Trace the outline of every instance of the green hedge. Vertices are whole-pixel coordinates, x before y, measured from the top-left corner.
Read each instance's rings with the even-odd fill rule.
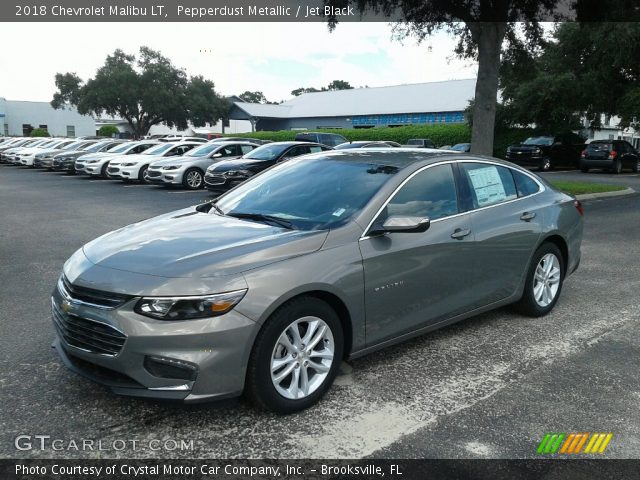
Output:
[[[430,125],[395,127],[385,127],[365,129],[319,129],[315,131],[341,134],[350,141],[365,140],[385,140],[394,141],[405,145],[410,138],[429,138],[439,147],[446,145],[469,142],[471,137],[471,130],[468,124],[449,124],[447,125]],[[494,143],[494,155],[499,158],[504,158],[507,146],[522,141],[532,133],[530,129],[511,129],[510,130],[497,132]],[[294,140],[295,136],[300,131],[285,130],[283,131],[261,131],[242,134],[252,138],[275,141],[287,141]],[[227,134],[227,136],[239,136],[239,134]]]

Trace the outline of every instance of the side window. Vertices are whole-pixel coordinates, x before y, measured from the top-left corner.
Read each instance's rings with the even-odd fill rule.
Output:
[[[235,146],[231,145],[233,146],[228,146],[224,147],[218,151],[218,153],[222,153],[222,157],[237,156],[238,154]]]
[[[324,151],[322,150],[324,149],[320,146],[310,146],[309,149],[310,153],[316,153]]]
[[[515,181],[517,192],[519,197],[523,197],[531,195],[538,192],[540,188],[538,184],[529,176],[518,171],[512,170],[511,172]]]
[[[459,211],[454,177],[451,165],[447,164],[429,168],[417,174],[406,183],[396,194],[387,205],[380,220],[384,222],[389,216],[406,216],[427,217],[432,220],[456,214]]]
[[[240,147],[242,156],[243,155],[246,154],[253,150],[256,147],[254,147],[250,145],[241,145]]]
[[[474,208],[481,208],[517,198],[517,193],[513,176],[508,168],[492,164],[470,163],[465,163],[460,164],[463,173],[468,183]]]
[[[290,149],[284,154],[282,158],[290,158],[295,157],[309,153],[309,148],[306,146],[297,146]]]

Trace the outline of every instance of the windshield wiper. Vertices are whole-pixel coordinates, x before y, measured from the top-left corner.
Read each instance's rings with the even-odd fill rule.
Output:
[[[211,205],[214,210],[220,215],[224,216],[225,215],[223,211],[217,205],[215,202],[211,202]]]
[[[255,213],[249,213],[234,212],[230,213],[227,213],[227,216],[243,219],[255,220],[259,221],[268,222],[274,223],[285,228],[294,230],[295,228],[291,221],[275,216],[263,214]]]

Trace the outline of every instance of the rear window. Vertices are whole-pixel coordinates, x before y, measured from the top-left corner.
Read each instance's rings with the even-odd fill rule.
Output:
[[[538,192],[540,187],[532,178],[527,175],[522,173],[515,170],[511,170],[515,183],[519,198],[531,195]]]
[[[587,150],[592,151],[609,151],[613,149],[613,145],[612,143],[602,142],[592,142],[587,146]]]

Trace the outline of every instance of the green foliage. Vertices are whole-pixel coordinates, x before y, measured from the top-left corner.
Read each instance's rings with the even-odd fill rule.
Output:
[[[328,85],[326,89],[330,91],[341,90],[353,89],[354,87],[351,86],[349,82],[342,80],[334,80]]]
[[[108,137],[112,137],[119,134],[119,130],[116,126],[112,125],[104,125],[99,129],[98,134],[99,136]]]
[[[366,129],[325,129],[313,130],[331,133],[336,133],[342,135],[350,141],[365,140],[387,140],[405,144],[411,138],[429,138],[438,146],[467,142],[470,138],[470,130],[467,124],[456,124],[454,125],[427,125],[421,126],[385,127]],[[244,134],[253,138],[276,141],[287,141],[294,140],[296,134],[302,132],[290,130],[282,131],[261,131]],[[229,136],[238,136],[238,134],[229,134]]]
[[[317,89],[313,87],[302,87],[291,91],[291,95],[296,96],[306,93],[312,93],[324,91],[331,91],[353,89],[349,82],[342,80],[333,80],[329,85],[325,87],[321,87],[321,89]]]
[[[31,131],[30,136],[33,137],[49,137],[50,135],[46,129],[40,128],[36,128]]]
[[[264,104],[269,103],[266,98],[262,91],[246,91],[238,96],[245,102],[250,103],[257,103]]]
[[[506,154],[506,150],[508,146],[520,143],[535,133],[534,129],[526,128],[506,128],[495,132],[494,149],[493,155],[498,158],[504,159]]]
[[[162,123],[170,127],[186,129],[190,120],[195,126],[213,125],[221,118],[226,108],[226,102],[215,93],[213,83],[200,77],[188,78],[184,70],[174,66],[168,58],[147,47],[141,47],[138,57],[126,54],[120,48],[107,57],[103,66],[97,70],[95,77],[84,82],[74,73],[56,74],[55,81],[58,90],[54,95],[51,105],[55,108],[64,108],[69,105],[76,107],[79,113],[84,114],[119,116],[127,121],[137,137],[147,134],[151,126]]]

